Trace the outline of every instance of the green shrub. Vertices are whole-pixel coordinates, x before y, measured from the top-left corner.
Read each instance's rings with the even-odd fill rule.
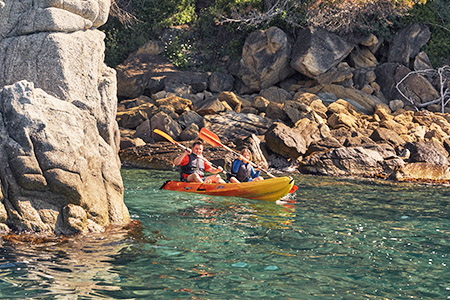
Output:
[[[430,26],[431,35],[430,40],[422,49],[426,52],[435,68],[448,64],[450,64],[450,0],[434,0],[422,5],[415,5],[413,9],[411,10],[409,15],[402,19],[403,24],[420,23]]]

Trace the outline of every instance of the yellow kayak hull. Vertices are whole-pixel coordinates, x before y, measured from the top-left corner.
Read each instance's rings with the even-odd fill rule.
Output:
[[[214,183],[199,183],[191,182],[167,181],[160,189],[209,195],[216,196],[225,196],[238,197],[257,200],[270,201],[276,201],[287,195],[291,190],[294,184],[294,180],[289,177],[279,177],[260,181],[237,183],[226,183],[222,184]]]

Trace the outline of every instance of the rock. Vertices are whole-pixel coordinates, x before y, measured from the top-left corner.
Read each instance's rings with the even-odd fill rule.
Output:
[[[234,110],[238,112],[240,112],[236,110],[239,109],[242,107],[242,101],[232,92],[222,92],[218,95],[217,99],[222,102],[225,101],[231,108],[231,110]]]
[[[123,187],[120,172],[120,162],[117,155],[119,139],[106,140],[101,133],[98,121],[86,108],[76,106],[67,101],[55,98],[41,89],[35,88],[33,84],[25,81],[21,81],[13,85],[3,87],[0,94],[0,108],[2,119],[0,127],[0,163],[3,167],[0,171],[2,191],[6,198],[8,217],[5,224],[17,231],[35,231],[49,233],[74,233],[74,228],[65,223],[60,215],[64,207],[71,204],[81,206],[88,218],[88,226],[77,227],[85,231],[95,231],[111,224],[122,224],[129,221],[129,215],[123,201]],[[110,123],[111,131],[118,133],[117,123]]]
[[[266,89],[261,90],[259,94],[262,97],[272,102],[280,103],[284,103],[285,101],[290,99],[292,98],[290,94],[290,93],[283,89],[273,86]]]
[[[152,130],[158,129],[166,133],[174,139],[177,141],[182,130],[180,125],[170,117],[170,116],[163,112],[159,112],[152,117],[150,121],[151,126]],[[157,134],[153,133],[152,133],[154,141],[166,141],[166,139]]]
[[[147,119],[139,125],[136,129],[136,131],[133,137],[141,139],[144,143],[150,143],[154,142],[150,120]],[[136,143],[135,146],[141,146],[142,144],[140,143]],[[123,149],[122,146],[121,149]]]
[[[146,103],[155,104],[155,102],[150,98],[146,96],[143,95],[133,99],[128,99],[120,102],[120,106],[123,106],[124,109],[127,109],[139,106],[143,104],[148,104]]]
[[[176,96],[172,96],[172,97],[165,98],[157,100],[156,101],[156,105],[159,106],[169,106],[173,108],[175,113],[180,114],[184,113],[184,112],[192,109],[192,101],[187,99],[181,98]]]
[[[190,141],[198,138],[199,132],[199,126],[194,123],[192,123],[186,127],[181,133],[180,136],[180,140],[183,141]]]
[[[272,121],[256,115],[239,113],[232,111],[215,115],[204,116],[208,125],[207,127],[218,136],[225,141],[237,142],[235,144],[242,144],[235,141],[239,140],[242,141],[252,134],[263,135],[272,124]]]
[[[391,111],[395,112],[399,110],[404,108],[404,104],[402,100],[400,100],[396,99],[398,100],[393,100],[389,102],[389,106],[391,110]]]
[[[352,50],[354,46],[353,44],[347,42],[339,36],[322,29],[310,28],[300,30],[295,44],[292,49],[291,65],[293,69],[309,77],[314,78],[319,75],[324,73],[340,63]]]
[[[140,57],[145,56],[153,56],[161,54],[164,52],[164,44],[160,41],[150,40],[136,51],[135,55]]]
[[[269,87],[281,81],[290,75],[292,71],[289,66],[289,59],[291,52],[291,46],[285,33],[280,29],[276,27],[272,27],[266,30],[259,30],[252,33],[247,37],[242,51],[241,70],[240,69],[241,78],[245,85],[256,91]]]
[[[103,63],[104,49],[104,34],[97,30],[88,30],[69,33],[55,32],[43,32],[21,36],[8,38],[0,40],[0,61],[2,61],[2,72],[0,72],[0,87],[13,84],[21,80],[26,80],[34,83],[35,87],[43,89],[49,94],[63,100],[82,106],[91,111],[93,115],[100,120],[107,115],[113,119],[103,122],[110,122],[115,119],[116,103],[112,106],[104,102],[110,102],[114,94],[109,94],[114,87],[116,81],[114,70],[109,68]],[[19,62],[37,62],[23,64]],[[106,114],[105,109],[112,110]]]
[[[243,142],[244,145],[249,148],[252,153],[253,161],[253,162],[259,166],[263,169],[267,169],[269,166],[265,156],[268,154],[265,154],[261,146],[261,140],[255,134],[251,134],[250,136],[246,138]]]
[[[357,127],[356,120],[356,118],[348,114],[342,113],[332,113],[328,119],[328,124],[331,128],[335,129],[343,127],[349,129]]]
[[[438,143],[433,140],[426,143],[422,142],[418,142],[410,143],[405,144],[405,148],[410,151],[410,155],[409,162],[413,163],[416,162],[427,162],[425,163],[441,166],[448,166],[449,163],[448,158],[448,153],[442,145]]]
[[[358,69],[369,68],[373,68],[377,66],[378,62],[375,56],[368,48],[364,47],[355,47],[353,51],[350,53],[349,57],[350,65],[355,68]]]
[[[167,76],[172,73],[177,72],[175,66],[162,56],[140,56],[132,54],[121,64],[116,67],[117,75],[117,92],[118,96],[128,98],[135,98],[141,95],[145,92],[150,95],[158,92],[164,90],[165,85],[164,82]]]
[[[383,63],[385,64],[378,65],[375,70],[376,76],[376,81],[379,85],[382,93],[388,100],[400,99],[401,95],[398,92],[395,87],[398,82],[395,80],[397,72],[401,65],[397,63]]]
[[[326,137],[322,139],[314,142],[313,142],[309,145],[308,149],[304,156],[306,157],[312,155],[313,153],[320,152],[326,152],[330,150],[335,148],[339,148],[343,146],[338,140],[332,137]]]
[[[328,110],[328,108],[323,104],[322,100],[318,99],[311,102],[310,105],[311,110],[317,113],[323,117],[325,118],[326,117],[326,113]]]
[[[203,117],[196,112],[194,111],[187,111],[180,115],[178,122],[181,126],[182,128],[186,128],[190,126],[191,124],[195,124],[197,125],[199,129],[205,127],[205,121]]]
[[[322,85],[325,85],[333,83],[342,83],[346,81],[351,79],[353,77],[352,68],[345,62],[341,62],[336,66],[331,68],[327,71],[325,73],[319,74],[316,78],[317,82]]]
[[[168,142],[164,142],[156,144],[147,144],[144,146],[124,149],[119,152],[121,160],[124,165],[131,167],[174,171],[173,165],[173,161],[175,157],[181,154],[183,150],[180,147]],[[228,151],[221,147],[214,147],[210,146],[205,143],[203,154],[212,162],[220,160],[230,162],[236,157]],[[192,143],[181,142],[185,147],[192,147]],[[176,176],[173,180],[177,180],[180,177]]]
[[[417,162],[413,163],[408,163],[403,166],[397,170],[395,174],[392,178],[401,181],[412,181],[427,182],[446,183],[450,182],[450,170],[447,166],[443,166],[432,164],[425,162]]]
[[[327,114],[330,115],[334,113],[339,114],[344,113],[342,114],[347,114],[347,115],[356,117],[360,116],[358,112],[356,112],[355,107],[350,103],[344,100],[340,99],[335,102],[331,103],[327,108]]]
[[[294,101],[286,101],[283,107],[283,109],[285,113],[289,118],[292,122],[294,124],[299,120],[305,116],[305,114],[311,111],[310,107],[304,104]]]
[[[209,90],[212,92],[219,93],[223,91],[231,91],[233,88],[234,81],[234,77],[232,75],[218,71],[214,71],[209,78]]]
[[[393,62],[402,64],[407,67],[409,67],[410,59],[415,57],[419,52],[422,46],[426,44],[430,38],[430,31],[428,27],[429,26],[417,24],[413,24],[404,28],[397,33],[394,38],[390,46],[389,51],[388,62]]]
[[[265,139],[268,146],[271,151],[281,155],[287,158],[296,159],[300,156],[306,153],[306,143],[304,139],[299,132],[290,128],[282,123],[277,122],[270,127],[265,134]]]
[[[417,74],[412,74],[405,79],[399,86],[399,87],[406,96],[407,97],[416,104],[425,103],[439,98],[441,96],[439,94],[433,86],[424,76]],[[411,70],[405,67],[400,66],[394,76],[394,79],[396,83],[400,82],[404,77],[406,77]],[[400,96],[399,99],[403,99],[409,101],[402,96]]]
[[[314,120],[311,120],[307,118],[304,118],[295,123],[294,129],[301,134],[305,142],[307,149],[311,144],[331,137],[330,130],[328,126],[324,123],[319,123]]]
[[[158,111],[157,107],[150,103],[146,103],[136,107],[123,111],[118,112],[116,116],[119,127],[133,129],[139,126],[143,122],[148,119]]]
[[[80,205],[87,216],[87,226],[78,227],[83,231],[102,231],[107,226],[129,222],[129,215],[123,201],[123,186],[120,173],[119,146],[119,131],[115,117],[117,106],[115,71],[104,64],[104,34],[95,29],[107,21],[110,0],[93,1],[76,1],[69,4],[64,1],[8,1],[0,12],[0,59],[3,63],[0,67],[0,113],[2,120],[0,127],[0,163],[3,167],[0,171],[1,188],[8,217],[1,228],[8,226],[17,231],[35,231],[60,234],[78,232],[65,223],[61,214],[65,205]]]
[[[234,111],[239,112],[246,114],[256,114],[254,115],[258,114],[258,110],[256,108],[250,107],[244,107],[243,109],[239,111],[240,110]]]
[[[198,114],[202,116],[204,116],[212,114],[217,114],[217,113],[225,111],[226,109],[219,99],[211,99],[209,100],[203,101],[203,102],[198,105],[200,106],[195,109]]]
[[[353,105],[358,111],[368,114],[374,113],[374,109],[377,104],[384,104],[379,98],[365,93],[353,88],[347,88],[342,86],[331,84],[333,85],[321,86],[317,86],[319,87],[309,89],[309,92],[316,93],[322,93],[324,92],[328,93],[332,93],[338,97],[347,101]]]
[[[379,41],[377,37],[374,34],[370,33],[370,34],[363,36],[359,38],[358,43],[364,46],[369,47],[375,46]]]
[[[433,69],[433,67],[426,52],[421,51],[421,52],[418,53],[414,60],[414,64],[413,66],[415,71],[431,69]]]
[[[299,170],[303,173],[307,173],[320,175],[339,176],[349,176],[374,177],[380,174],[391,174],[393,169],[404,164],[402,160],[397,158],[385,160],[390,157],[395,157],[395,151],[391,148],[387,147],[379,146],[338,148],[330,151],[314,153],[303,160],[299,166]]]
[[[75,233],[82,232],[86,231],[88,224],[88,220],[87,215],[83,208],[80,206],[72,204],[67,204],[63,209],[63,222],[69,233]]]
[[[135,53],[129,56],[124,62],[116,67],[117,72],[118,92],[118,96],[128,98],[135,98],[143,94],[151,95],[164,90],[177,96],[186,98],[186,94],[193,94],[204,91],[208,86],[208,75],[204,73],[177,70],[174,65],[170,63],[167,59],[160,55],[151,56],[145,55],[139,55]]]
[[[0,7],[0,39],[11,37],[22,36],[39,32],[72,32],[85,30],[99,27],[105,23],[108,17],[110,4],[110,0],[100,0],[98,1],[91,1],[75,2],[68,5],[61,1],[51,1],[50,3],[44,2],[40,3],[16,1],[10,1],[2,2],[4,7]]]
[[[146,144],[141,138],[135,138],[123,137],[125,138],[121,138],[120,145],[120,150],[132,147],[137,147],[142,146]]]
[[[388,143],[395,147],[396,146],[402,145],[405,143],[403,139],[395,132],[385,128],[380,127],[380,128],[375,129],[371,135],[370,134],[370,139],[378,143]]]
[[[266,99],[265,98],[260,96],[256,96],[253,100],[252,103],[252,107],[253,107],[259,111],[257,112],[265,112],[266,109],[270,103],[270,101]]]
[[[286,114],[283,108],[283,105],[279,103],[271,102],[267,107],[265,113],[267,118],[269,118],[273,120],[278,120],[285,121],[289,120],[289,118]]]
[[[302,91],[299,91],[294,95],[293,100],[295,101],[309,105],[314,101],[317,100],[322,100],[316,94]]]
[[[380,127],[382,127],[394,132],[400,136],[402,136],[407,135],[409,130],[407,126],[403,126],[405,125],[399,123],[394,120],[385,120],[381,122],[380,123]]]

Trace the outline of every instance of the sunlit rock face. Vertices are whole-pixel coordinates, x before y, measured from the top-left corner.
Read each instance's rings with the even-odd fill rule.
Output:
[[[106,22],[111,0],[1,0],[0,5],[0,87],[0,200],[0,230],[6,230],[69,233],[103,230],[108,225],[129,222],[129,214],[123,202],[123,186],[120,174],[120,161],[118,157],[119,133],[115,117],[117,107],[115,71],[104,64],[104,34],[95,28]]]

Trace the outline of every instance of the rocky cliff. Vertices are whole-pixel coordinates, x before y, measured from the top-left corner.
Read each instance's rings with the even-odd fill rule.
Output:
[[[166,132],[176,139],[186,141],[197,138],[200,128],[205,127],[214,132],[231,147],[251,146],[258,164],[276,168],[295,169],[303,173],[337,176],[388,177],[399,180],[414,180],[444,182],[450,181],[449,153],[450,129],[450,66],[445,66],[434,71],[422,48],[431,37],[428,26],[413,24],[397,32],[391,41],[385,41],[372,34],[364,36],[351,34],[342,36],[316,28],[301,29],[294,39],[276,27],[254,32],[247,37],[242,52],[242,60],[229,64],[227,70],[206,73],[177,71],[155,51],[156,41],[150,42],[117,67],[120,101],[117,118],[122,134],[121,158],[129,164],[159,168],[162,156],[169,161],[157,147],[143,145],[159,141],[151,132],[156,128]]]
[[[28,231],[63,234],[92,231],[102,231],[108,225],[125,223],[129,221],[128,211],[123,201],[123,187],[120,171],[120,161],[118,155],[120,134],[115,120],[117,107],[115,71],[104,64],[104,34],[95,28],[105,23],[109,12],[110,0],[68,1],[33,0],[2,0],[0,6],[0,224],[2,230]]]

